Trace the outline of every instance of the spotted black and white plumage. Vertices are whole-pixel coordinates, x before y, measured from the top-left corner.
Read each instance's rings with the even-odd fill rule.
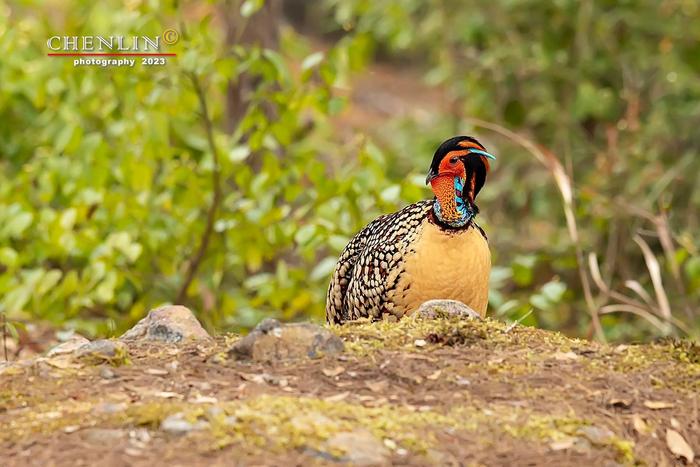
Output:
[[[342,252],[329,286],[326,313],[327,321],[338,323],[363,317],[380,318],[383,313],[391,313],[392,306],[387,300],[387,294],[393,290],[401,274],[401,264],[418,232],[418,228],[427,218],[432,209],[432,201],[425,200],[408,206],[394,213],[381,216],[370,223],[354,237]]]

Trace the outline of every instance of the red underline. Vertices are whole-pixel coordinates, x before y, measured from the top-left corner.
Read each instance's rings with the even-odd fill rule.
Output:
[[[176,56],[176,53],[48,53],[47,56]]]

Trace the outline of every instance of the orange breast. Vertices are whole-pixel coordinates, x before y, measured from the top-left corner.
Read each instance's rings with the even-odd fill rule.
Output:
[[[458,300],[468,305],[484,317],[488,302],[488,293],[491,257],[487,241],[476,228],[472,227],[465,230],[447,231],[426,220],[405,261],[402,274],[391,300],[395,305],[394,313],[410,313],[419,307],[424,301],[432,299],[449,299]]]

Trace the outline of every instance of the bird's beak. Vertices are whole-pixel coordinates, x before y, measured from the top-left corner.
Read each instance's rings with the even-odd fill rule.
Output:
[[[426,180],[426,185],[427,185],[434,179],[439,175],[434,171],[432,167],[431,167],[427,175]]]
[[[469,151],[471,153],[482,155],[492,160],[496,160],[496,157],[491,154],[486,152],[486,151],[481,150],[472,148],[470,148]]]

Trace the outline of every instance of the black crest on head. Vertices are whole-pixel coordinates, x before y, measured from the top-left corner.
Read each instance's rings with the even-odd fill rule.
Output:
[[[438,172],[440,163],[448,152],[458,150],[464,150],[464,146],[459,146],[459,142],[470,142],[478,145],[481,149],[486,150],[482,144],[477,139],[470,136],[455,136],[443,142],[437,149],[435,153],[430,167],[431,171]]]
[[[428,177],[434,176],[439,173],[439,167],[442,160],[447,154],[453,151],[464,151],[469,148],[459,144],[464,142],[472,143],[485,152],[486,149],[477,139],[470,136],[455,136],[445,141],[437,148],[430,166]],[[467,154],[460,157],[465,166],[467,174],[467,184],[464,189],[469,189],[470,178],[474,177],[474,190],[473,197],[474,199],[485,183],[487,172],[487,168],[482,158]]]

